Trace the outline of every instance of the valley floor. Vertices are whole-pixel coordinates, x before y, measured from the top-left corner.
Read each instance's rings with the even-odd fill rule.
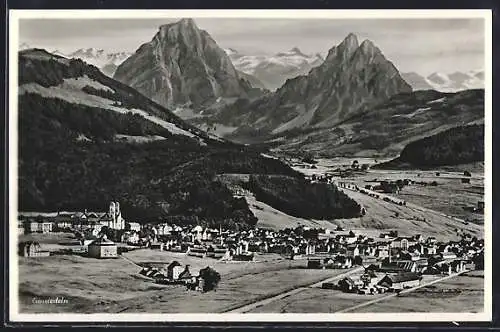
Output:
[[[484,295],[484,277],[481,271],[468,272],[407,293],[400,296],[347,294],[334,290],[321,289],[321,281],[338,279],[346,273],[357,274],[359,270],[306,269],[307,259],[287,260],[276,254],[256,255],[256,262],[225,262],[208,258],[191,257],[185,254],[147,249],[139,249],[125,253],[117,259],[102,260],[79,256],[63,255],[35,258],[19,257],[19,281],[20,313],[111,313],[130,312],[165,313],[202,313],[247,312],[276,313],[297,312],[327,313],[349,310],[353,312],[482,312]],[[335,228],[337,224],[345,229],[377,238],[380,233],[395,229],[402,235],[434,236],[439,240],[458,239],[458,230],[464,230],[482,238],[484,234],[483,216],[467,213],[462,206],[475,206],[484,196],[484,176],[480,173],[472,173],[471,184],[461,184],[459,172],[442,171],[438,176],[435,171],[393,171],[371,170],[363,174],[335,180],[355,184],[362,188],[373,180],[411,179],[417,181],[438,181],[438,186],[409,185],[394,197],[407,201],[407,206],[402,206],[346,188],[341,189],[366,209],[366,215],[359,218],[324,221],[292,217],[257,200],[249,193],[245,197],[252,211],[259,219],[257,227],[278,228],[303,226]],[[221,281],[216,292],[201,293],[187,290],[184,286],[158,285],[138,275],[143,263],[168,264],[175,260],[189,265],[193,272],[209,265],[221,274]],[[59,241],[72,239],[70,235],[62,233],[22,235],[21,240],[39,241],[44,249],[60,249]],[[33,298],[63,297],[69,301],[65,304],[49,305],[33,304]],[[351,160],[345,160],[336,165],[318,165],[317,169],[304,171],[322,174],[341,164],[350,164]],[[467,223],[473,216],[477,219]]]
[[[343,277],[360,275],[363,269],[359,267],[348,270],[336,269],[305,269],[307,260],[286,260],[275,254],[258,255],[256,262],[222,262],[207,258],[196,258],[177,253],[142,249],[126,253],[122,258],[106,260],[64,255],[39,258],[19,258],[20,313],[27,313],[184,313],[291,313],[378,312],[482,312],[484,295],[484,275],[482,271],[474,271],[448,278],[444,276],[425,276],[423,283],[437,282],[398,296],[388,294],[362,295],[321,288],[321,282],[336,282]],[[149,262],[169,264],[175,259],[191,265],[193,271],[206,266],[211,266],[221,273],[221,282],[215,292],[201,293],[187,290],[182,286],[156,284],[139,276],[140,264]],[[68,300],[66,304],[50,305],[33,303],[33,298],[58,297]]]

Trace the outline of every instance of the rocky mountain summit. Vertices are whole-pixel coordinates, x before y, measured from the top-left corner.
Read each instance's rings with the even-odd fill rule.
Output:
[[[319,66],[313,69],[306,75],[287,80],[285,84],[275,92],[271,93],[251,102],[242,101],[221,111],[216,118],[218,122],[230,126],[240,126],[231,134],[234,138],[257,137],[264,138],[268,135],[281,133],[292,130],[307,130],[330,127],[350,117],[372,105],[383,101],[396,94],[411,92],[412,88],[403,80],[396,68],[371,41],[366,40],[359,44],[357,38],[354,34],[350,34],[339,44],[331,48],[324,62]]]
[[[193,19],[183,19],[175,23],[162,25],[151,41],[144,44],[131,56],[119,65],[114,75],[115,79],[136,89],[148,97],[164,106],[172,107],[179,106],[186,106],[194,108],[212,103],[220,97],[238,97],[243,96],[251,89],[251,85],[248,81],[241,78],[225,51],[221,48],[217,44],[207,32],[199,29]]]

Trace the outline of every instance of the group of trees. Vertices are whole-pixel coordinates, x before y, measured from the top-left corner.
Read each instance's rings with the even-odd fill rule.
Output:
[[[30,135],[27,130],[34,131],[30,134],[34,136],[42,134],[37,131],[47,131],[47,136],[53,133],[58,134],[62,132],[74,139],[82,134],[90,139],[95,140],[109,141],[114,139],[117,134],[131,135],[135,136],[150,135],[158,135],[169,138],[173,135],[168,130],[159,125],[149,121],[140,115],[131,113],[123,114],[81,104],[70,103],[61,99],[53,98],[45,98],[37,94],[31,93],[26,93],[19,97],[19,107],[22,111],[20,114],[21,119],[20,124],[21,135]]]
[[[205,268],[200,270],[200,275],[199,273],[200,278],[202,278],[204,282],[203,285],[203,292],[207,292],[212,290],[216,290],[216,289],[221,278],[220,274],[217,271],[212,268],[208,267]]]
[[[296,178],[285,176],[259,175],[252,175],[247,186],[249,190],[255,193],[257,199],[269,205],[286,213],[297,217],[321,219],[351,218],[359,216],[361,208],[360,205],[332,185],[324,183],[316,183],[312,184],[301,178]]]
[[[406,162],[418,166],[436,166],[461,164],[480,161],[484,161],[484,125],[470,125],[468,126],[462,126],[453,128],[411,143],[406,146],[401,153],[399,159],[402,162]]]

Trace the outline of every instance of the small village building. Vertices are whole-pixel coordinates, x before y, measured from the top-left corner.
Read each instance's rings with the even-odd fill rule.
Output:
[[[126,229],[131,230],[129,231],[139,232],[141,229],[141,225],[139,223],[135,222],[127,222],[126,225]]]
[[[316,251],[316,246],[314,244],[308,243],[306,247],[306,249],[305,254],[308,255],[314,255]]]
[[[353,259],[352,257],[348,257],[341,255],[337,256],[336,256],[334,260],[334,267],[336,268],[347,269],[352,267],[353,265]]]
[[[42,250],[42,249],[39,243],[35,241],[27,241],[25,242],[20,242],[18,245],[18,254],[23,257],[45,257],[50,256],[50,252],[46,250]]]
[[[18,235],[22,235],[25,234],[25,225],[23,221],[22,220],[18,220]]]
[[[378,285],[391,289],[396,290],[402,290],[402,289],[415,287],[420,285],[421,277],[418,273],[406,272],[407,273],[391,274],[393,275],[387,274],[379,281]]]
[[[121,242],[129,244],[134,245],[138,244],[140,239],[139,234],[136,232],[130,231],[126,231],[128,232],[124,232],[121,237]]]
[[[357,291],[356,290],[356,285],[353,279],[349,277],[348,277],[341,279],[338,283],[338,287],[341,291],[349,293]]]
[[[360,276],[360,280],[363,282],[363,286],[366,287],[373,286],[377,284],[381,279],[381,277],[376,274],[374,270],[366,270],[364,274]]]
[[[445,260],[457,258],[457,256],[454,252],[446,251],[445,251],[440,254],[443,260]]]
[[[346,255],[350,257],[355,257],[360,255],[360,246],[356,244],[352,244],[354,245],[348,245],[347,248]]]
[[[320,269],[324,268],[324,263],[322,259],[318,258],[313,258],[315,259],[308,259],[307,266],[308,269]]]
[[[207,252],[207,248],[203,246],[199,245],[193,245],[193,246],[189,248],[188,253],[189,256],[192,256],[202,258],[206,256]]]
[[[230,258],[230,254],[229,249],[223,246],[216,246],[212,245],[208,247],[207,251],[206,256],[209,257],[216,259],[222,259],[226,260]]]
[[[390,245],[391,245],[392,248],[399,248],[403,250],[408,250],[409,247],[415,245],[416,243],[413,238],[409,237],[397,237],[396,239],[392,240]]]
[[[417,264],[415,261],[409,260],[399,260],[395,262],[395,266],[403,271],[408,272],[417,272]]]
[[[243,254],[239,254],[232,256],[232,260],[237,261],[254,261],[255,255],[254,257],[254,253],[241,253]]]
[[[174,261],[168,265],[167,268],[167,278],[171,280],[177,280],[181,274],[181,273],[186,269],[182,267],[182,264],[177,261]]]
[[[105,237],[102,237],[91,242],[88,246],[88,253],[89,257],[97,258],[101,259],[102,258],[116,258],[118,255],[117,246],[114,242],[110,240]]]
[[[156,242],[152,242],[150,246],[151,249],[154,249],[162,251],[164,250],[164,244],[163,242],[159,242],[155,241]]]
[[[197,225],[190,231],[191,237],[191,241],[193,242],[196,240],[201,241],[202,239],[203,228],[199,225]]]

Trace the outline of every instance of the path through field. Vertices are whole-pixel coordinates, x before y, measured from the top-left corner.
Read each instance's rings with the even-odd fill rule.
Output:
[[[382,297],[353,306],[342,310],[337,311],[337,313],[343,313],[353,311],[357,309],[371,305],[392,298],[396,297],[400,295],[409,293],[421,288],[453,278],[470,271],[463,271],[461,272],[452,274],[432,281],[415,287],[403,290],[399,293],[392,293]]]
[[[300,292],[308,288],[313,287],[319,287],[322,283],[327,282],[331,282],[336,281],[345,277],[352,274],[362,271],[364,267],[357,267],[342,274],[331,277],[315,283],[288,291],[263,299],[257,301],[232,310],[225,312],[232,313],[245,313],[262,306],[268,304],[272,302],[286,297]]]

